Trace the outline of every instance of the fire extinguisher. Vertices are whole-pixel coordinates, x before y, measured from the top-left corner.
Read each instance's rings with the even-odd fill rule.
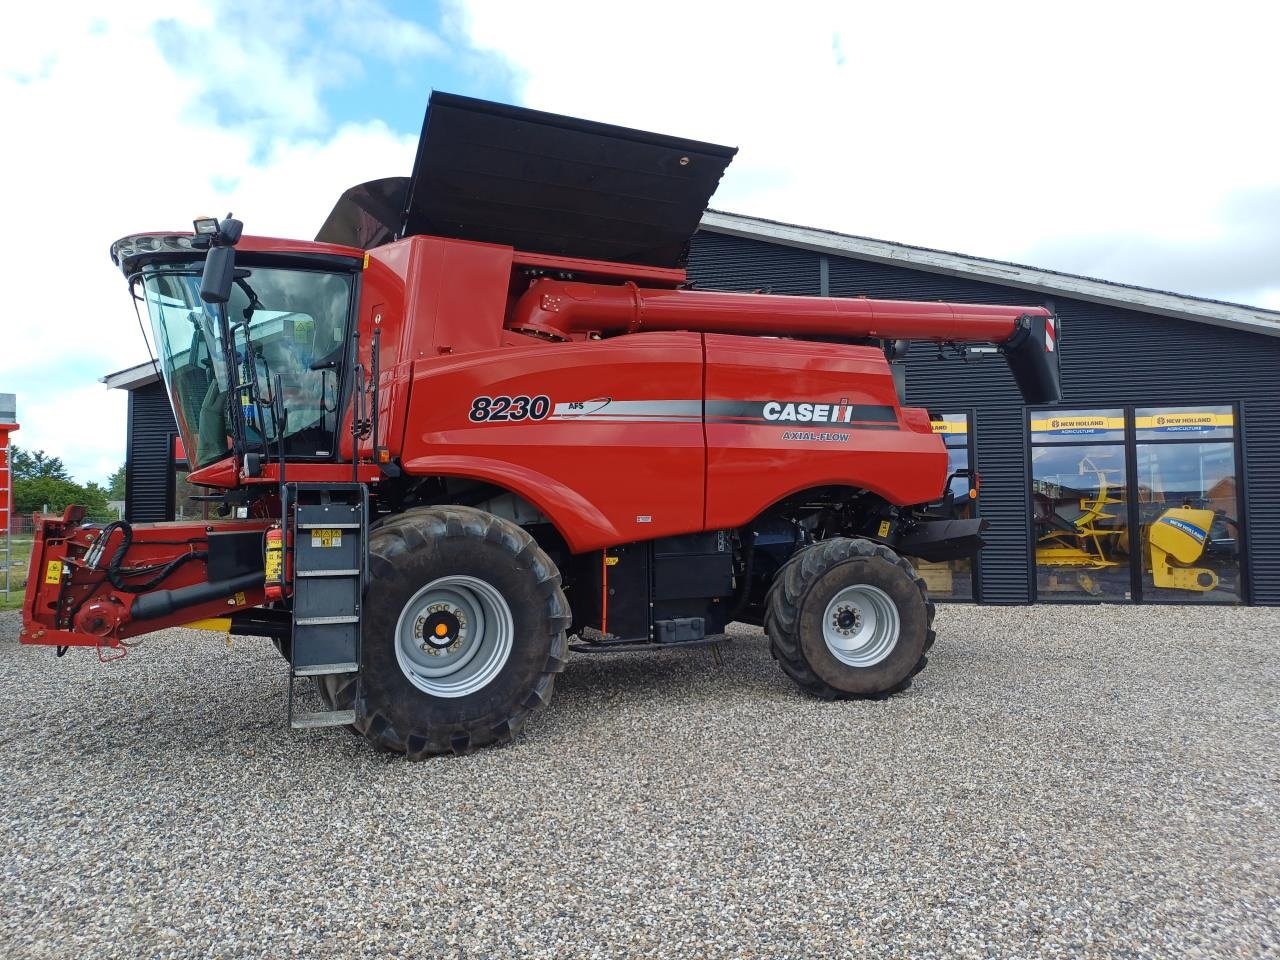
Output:
[[[284,596],[284,578],[283,574],[284,562],[284,532],[278,524],[265,531],[265,547],[264,564],[265,568],[264,591],[266,599],[274,601],[282,600]]]

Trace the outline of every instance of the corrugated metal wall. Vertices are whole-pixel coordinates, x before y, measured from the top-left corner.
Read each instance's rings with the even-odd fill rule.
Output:
[[[1240,402],[1245,440],[1244,494],[1247,499],[1248,595],[1252,603],[1280,604],[1280,339],[1055,297],[1053,304],[1061,321],[1064,402],[1077,407],[1124,403],[1177,404]],[[936,351],[924,344],[915,344],[908,359],[908,402],[941,411],[976,407],[976,460],[983,477],[982,513],[992,524],[982,562],[981,596],[986,603],[1023,603],[1032,598],[1026,439],[1022,400],[1001,358],[971,364],[935,360]],[[1043,303],[1026,290],[814,253],[760,241],[701,232],[693,240],[688,273],[703,288],[739,290],[771,286],[776,293],[819,294],[825,283],[830,295],[1004,303]]]
[[[129,395],[126,473],[126,519],[130,522],[154,522],[171,520],[173,509],[171,484],[172,454],[170,438],[176,429],[167,393],[161,381],[130,391]]]

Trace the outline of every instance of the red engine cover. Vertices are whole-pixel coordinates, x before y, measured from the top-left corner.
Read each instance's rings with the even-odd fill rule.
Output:
[[[781,497],[820,485],[845,485],[872,491],[904,507],[940,496],[948,464],[941,440],[933,435],[925,411],[898,408],[892,377],[882,353],[872,348],[726,335],[675,332],[634,334],[605,340],[551,344],[530,340],[528,346],[419,360],[413,366],[401,459],[409,474],[475,477],[518,493],[545,513],[577,552],[662,536],[743,525]]]

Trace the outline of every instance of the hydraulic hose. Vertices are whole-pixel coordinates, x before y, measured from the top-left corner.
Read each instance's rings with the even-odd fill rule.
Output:
[[[160,566],[152,578],[143,583],[127,583],[125,577],[138,574],[131,574],[122,568],[124,558],[132,544],[133,538],[132,526],[126,521],[120,520],[107,524],[102,530],[99,536],[99,542],[106,544],[114,531],[120,528],[122,534],[121,541],[107,562],[106,576],[114,588],[126,593],[141,594],[150,592],[179,567],[187,562],[197,559],[207,559],[208,553],[204,550],[189,551]],[[146,572],[156,568],[146,568]]]

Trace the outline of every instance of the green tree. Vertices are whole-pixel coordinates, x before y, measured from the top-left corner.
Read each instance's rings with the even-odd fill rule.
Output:
[[[69,480],[52,477],[38,477],[15,478],[13,485],[13,498],[15,513],[28,514],[42,510],[47,506],[51,513],[60,513],[67,505],[82,503],[86,495],[85,489]]]
[[[90,481],[87,485],[81,488],[82,498],[77,502],[85,507],[88,515],[95,518],[101,517],[109,512],[108,501],[109,491],[94,481]]]
[[[109,478],[107,483],[108,495],[108,500],[113,500],[122,501],[126,499],[126,465],[122,464]]]
[[[72,479],[61,459],[47,454],[43,450],[29,451],[11,446],[11,458],[13,482],[13,505],[15,514],[28,514],[48,508],[50,513],[60,513],[69,505],[76,504],[85,507],[87,514],[94,518],[103,518],[110,513],[107,502],[111,498],[108,490],[94,481],[82,486]]]
[[[43,450],[29,451],[11,445],[10,458],[16,490],[16,481],[28,479],[51,479],[70,482],[71,478],[65,466],[60,458],[47,455]]]

